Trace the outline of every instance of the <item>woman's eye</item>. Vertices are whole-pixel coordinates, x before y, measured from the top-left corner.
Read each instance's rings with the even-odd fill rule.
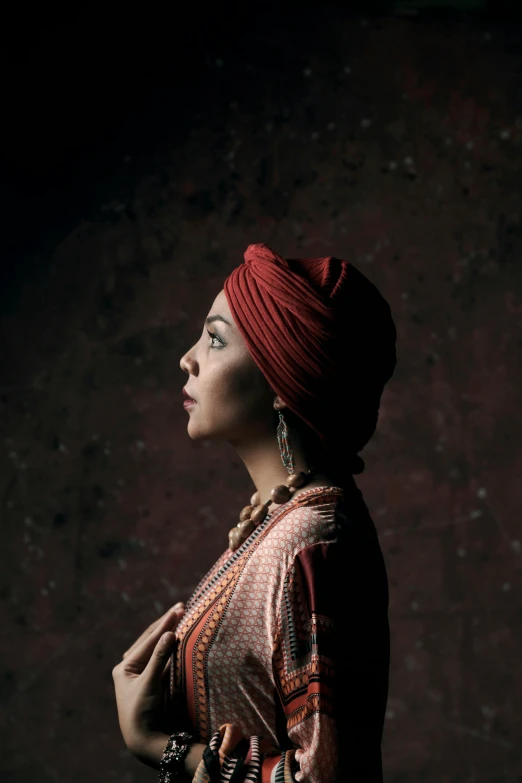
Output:
[[[217,342],[217,344],[212,344],[211,347],[221,347],[222,343],[219,337],[215,334],[207,330],[208,334],[210,337],[212,343],[215,339]]]

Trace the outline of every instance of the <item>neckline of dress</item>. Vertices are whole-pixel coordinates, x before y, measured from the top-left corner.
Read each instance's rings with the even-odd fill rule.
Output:
[[[226,550],[217,562],[201,580],[187,603],[186,612],[196,609],[205,595],[219,578],[249,549],[252,542],[263,530],[270,526],[283,510],[298,504],[300,500],[307,499],[316,495],[332,493],[336,495],[344,495],[343,487],[333,486],[321,486],[303,490],[296,494],[288,501],[280,506],[270,513],[232,555],[227,554],[231,551]],[[212,578],[208,581],[209,574],[218,566]],[[206,582],[205,587],[200,591],[201,585]]]

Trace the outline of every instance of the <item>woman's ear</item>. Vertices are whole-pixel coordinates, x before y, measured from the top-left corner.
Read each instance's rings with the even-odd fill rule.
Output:
[[[273,405],[276,410],[282,410],[282,411],[287,408],[287,404],[282,400],[280,396],[276,395],[274,399]]]

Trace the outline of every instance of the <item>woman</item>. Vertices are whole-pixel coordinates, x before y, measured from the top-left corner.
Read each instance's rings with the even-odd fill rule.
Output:
[[[242,458],[256,490],[229,534],[229,545],[178,614],[170,612],[148,629],[125,655],[149,659],[148,689],[167,659],[157,643],[161,634],[174,626],[168,708],[170,741],[166,749],[166,734],[152,731],[147,745],[133,742],[134,754],[161,770],[160,780],[170,765],[184,780],[325,783],[382,781],[381,742],[388,687],[389,657],[388,590],[386,571],[374,524],[351,474],[363,472],[364,464],[357,455],[375,431],[382,389],[394,372],[396,333],[389,307],[373,284],[348,262],[333,258],[286,260],[262,243],[247,247],[244,263],[234,269],[213,303],[198,342],[181,358],[180,367],[189,375],[185,390],[189,437],[228,441]],[[125,737],[125,707],[120,707],[120,724]],[[180,759],[169,762],[171,746]]]

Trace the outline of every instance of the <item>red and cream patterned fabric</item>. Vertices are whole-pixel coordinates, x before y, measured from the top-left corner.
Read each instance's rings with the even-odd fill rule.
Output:
[[[353,492],[339,487],[314,488],[300,492],[265,519],[235,553],[227,548],[186,602],[186,611],[176,630],[178,642],[171,666],[171,694],[186,712],[179,727],[208,745],[193,780],[198,783],[248,781],[259,783],[349,783],[378,783],[382,782],[381,739],[388,688],[389,653],[388,590],[386,571],[375,528],[355,481]]]

